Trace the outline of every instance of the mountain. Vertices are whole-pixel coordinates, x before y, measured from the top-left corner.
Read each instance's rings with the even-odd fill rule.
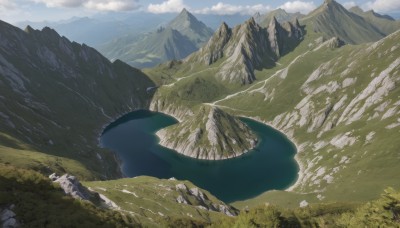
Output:
[[[299,19],[306,16],[298,12],[296,13],[288,13],[284,10],[279,8],[279,9],[274,10],[267,13],[263,15],[259,15],[259,17],[256,21],[259,25],[263,27],[267,27],[273,19],[274,17],[278,22],[282,23],[284,22],[295,21],[297,17],[298,20]]]
[[[197,48],[194,43],[185,36],[184,36],[178,31],[169,27],[165,28],[159,28],[156,32],[152,32],[141,36],[139,38],[128,36],[115,40],[105,47],[99,49],[113,61],[117,58],[127,62],[128,64],[142,68],[154,66],[154,64],[160,63],[172,59],[181,59],[187,56],[198,49]]]
[[[400,97],[400,29],[387,35],[364,17],[348,11],[335,1],[327,0],[323,5],[299,21],[280,22],[274,17],[265,29],[252,18],[232,29],[224,22],[206,45],[183,60],[165,62],[153,68],[140,71],[118,60],[112,63],[92,48],[70,41],[47,27],[40,31],[27,27],[24,31],[0,21],[0,196],[1,226],[18,225],[30,227],[57,226],[108,227],[142,226],[147,227],[311,227],[399,227],[400,197],[398,175],[400,171],[399,161]],[[271,126],[285,134],[297,148],[298,177],[290,188],[264,192],[263,194],[227,205],[208,192],[184,180],[154,178],[145,176],[110,180],[123,177],[113,153],[98,147],[98,138],[103,126],[122,114],[140,108],[163,112],[178,119],[179,123],[159,131],[160,143],[187,156],[212,160],[238,156],[254,146],[254,133],[237,118],[243,116]],[[173,34],[176,29],[162,28],[155,32]],[[393,21],[389,17],[376,15],[372,18]],[[200,162],[207,166],[221,161]],[[252,158],[250,154],[237,160]],[[171,158],[180,160],[178,155]]]
[[[197,52],[188,57],[184,62],[188,64],[196,64],[200,62],[207,65],[211,65],[218,61],[222,61],[216,77],[222,80],[234,83],[247,84],[251,83],[256,79],[253,71],[274,65],[277,59],[291,50],[302,38],[302,30],[298,22],[294,23],[286,22],[281,26],[274,17],[267,29],[260,27],[255,21],[253,17],[243,24],[230,29],[224,22],[207,44]]]
[[[366,11],[365,12],[360,8],[356,6],[351,8],[350,7],[349,11],[360,16],[366,21],[371,24],[381,32],[384,34],[390,34],[394,32],[399,29],[400,29],[400,21],[396,21],[391,17],[387,15],[382,15],[377,13],[372,10]]]
[[[165,147],[173,149],[184,155],[198,159],[215,160],[221,160],[239,156],[255,147],[257,140],[257,136],[244,124],[236,118],[215,107],[206,105],[201,107],[194,117],[187,119],[179,124],[160,130],[157,134],[160,139],[160,144]],[[173,134],[178,131],[180,134]]]
[[[400,60],[399,44],[400,30],[385,37],[376,28],[361,17],[350,12],[334,1],[326,1],[323,5],[296,23],[285,24],[272,20],[267,28],[262,28],[252,19],[232,29],[223,23],[205,46],[181,62],[170,62],[146,71],[156,81],[162,83],[153,98],[150,109],[166,113],[179,119],[180,123],[166,130],[168,135],[179,135],[178,139],[174,141],[167,136],[164,144],[182,152],[181,148],[189,148],[185,142],[194,142],[189,133],[180,135],[186,127],[191,129],[192,134],[198,127],[204,136],[212,132],[195,123],[212,119],[208,116],[203,120],[199,115],[204,105],[215,107],[227,115],[248,117],[270,125],[283,132],[297,145],[298,153],[296,157],[300,167],[299,177],[295,185],[286,191],[277,191],[267,192],[253,199],[234,203],[236,207],[241,208],[266,202],[293,207],[304,201],[309,203],[347,201],[364,201],[374,199],[388,186],[400,187],[394,176],[399,172],[398,155],[399,142],[397,138],[399,126],[399,92],[398,88]],[[352,26],[366,36],[370,33],[384,37],[374,42],[362,43],[371,37],[356,39],[350,28]],[[295,37],[300,34],[300,39],[294,39],[292,48],[285,52],[282,48],[290,43],[284,38]],[[347,45],[352,40],[360,45]],[[291,30],[288,25],[297,28]]]
[[[101,125],[107,123],[117,116],[129,111],[140,108],[146,108],[149,104],[152,94],[146,92],[146,88],[154,86],[153,82],[139,70],[135,69],[120,61],[112,63],[94,49],[87,46],[76,43],[58,35],[55,31],[47,27],[41,30],[35,30],[28,26],[24,31],[19,29],[4,22],[0,22],[0,27],[2,32],[0,54],[0,115],[2,119],[0,123],[0,157],[2,161],[47,172],[62,171],[75,171],[75,175],[88,179],[118,177],[120,174],[112,152],[98,148],[98,137],[101,131]]]
[[[184,58],[195,51],[205,43],[212,34],[212,30],[204,24],[196,19],[194,16],[185,9],[183,9],[179,15],[164,27],[161,27],[156,31],[145,34],[135,38],[130,35],[124,36],[107,43],[99,48],[100,52],[113,61],[116,59],[121,59],[129,64],[140,68],[151,67],[168,60],[179,59]]]
[[[300,20],[303,23],[307,24],[316,32],[324,34],[325,38],[338,37],[347,43],[351,44],[355,44],[376,41],[388,34],[383,33],[378,29],[360,16],[350,12],[334,0],[325,0],[322,5]]]
[[[107,14],[94,15],[93,17],[76,17],[66,20],[51,22],[52,21],[37,22],[25,21],[16,23],[17,26],[23,29],[28,25],[36,29],[41,29],[44,27],[48,27],[52,28],[62,35],[73,41],[86,44],[96,48],[107,42],[122,36],[126,36],[128,33],[132,38],[146,32],[149,32],[162,25],[165,20],[169,20],[173,17],[168,14],[162,15],[158,15],[142,12],[121,15]],[[146,24],[143,24],[142,21],[146,21]]]
[[[184,36],[185,36],[195,44],[198,49],[211,37],[214,32],[211,28],[207,27],[204,23],[200,21],[194,16],[184,8],[178,16],[168,23],[166,27],[174,29],[180,32]]]

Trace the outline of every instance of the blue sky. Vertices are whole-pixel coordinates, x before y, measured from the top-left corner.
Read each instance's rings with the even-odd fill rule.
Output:
[[[49,20],[52,21],[67,19],[76,16],[92,16],[98,13],[113,11],[132,13],[132,12],[143,11],[154,13],[158,13],[179,12],[184,7],[194,13],[215,14],[231,14],[238,13],[251,15],[256,12],[260,12],[264,13],[277,8],[282,8],[289,12],[298,12],[307,13],[319,5],[322,4],[323,0],[276,0],[274,1],[268,0],[188,0],[0,0],[0,19],[11,23],[24,20],[37,21]],[[400,0],[336,0],[340,3],[347,7],[357,5],[366,10],[372,9],[380,13],[393,14],[400,12]]]

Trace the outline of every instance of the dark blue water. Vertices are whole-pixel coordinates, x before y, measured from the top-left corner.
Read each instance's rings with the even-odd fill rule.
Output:
[[[240,118],[259,136],[259,142],[256,149],[238,158],[219,161],[203,161],[183,156],[172,150],[163,147],[158,144],[158,139],[155,134],[158,130],[177,123],[175,119],[164,114],[141,110],[126,115],[109,125],[105,130],[101,138],[102,145],[116,152],[123,161],[123,171],[126,176],[131,177],[143,175],[165,178],[174,177],[181,180],[188,180],[200,187],[206,189],[225,202],[230,202],[252,198],[266,191],[274,189],[285,189],[295,182],[297,177],[298,167],[294,157],[296,151],[295,147],[284,135],[270,127],[250,119]]]

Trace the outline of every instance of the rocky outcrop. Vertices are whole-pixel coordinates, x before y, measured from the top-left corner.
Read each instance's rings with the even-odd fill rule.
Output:
[[[89,201],[92,200],[95,196],[97,194],[90,191],[80,183],[78,179],[74,176],[67,174],[64,175],[60,177],[54,173],[49,176],[49,177],[53,182],[58,183],[63,190],[66,195],[69,195],[76,199]]]
[[[195,116],[185,119],[180,123],[161,130],[156,134],[160,139],[160,144],[176,151],[186,156],[200,159],[215,160],[225,159],[239,156],[255,147],[257,140],[256,135],[244,124],[238,119],[224,112],[218,108],[206,105],[201,107]]]
[[[13,228],[20,227],[20,223],[17,220],[15,212],[13,211],[15,207],[15,205],[11,205],[11,206],[3,208],[2,210],[0,207],[0,216],[1,222],[0,220],[1,227],[6,228]]]
[[[105,208],[120,209],[118,205],[109,199],[105,196],[94,191],[90,187],[89,189],[82,185],[76,177],[69,174],[65,174],[61,177],[54,173],[49,176],[49,177],[54,183],[58,183],[65,194],[79,200],[84,200],[92,203],[98,206]]]
[[[223,57],[224,57],[224,49],[226,44],[227,44],[231,37],[232,33],[232,29],[228,27],[228,26],[224,21],[219,28],[214,34],[205,46],[200,49],[197,61],[202,62],[203,62],[207,65],[211,65],[212,64]]]
[[[156,96],[151,103],[149,108],[151,111],[160,112],[170,115],[181,121],[183,119],[194,115],[194,114],[189,108],[179,105],[175,104],[171,104],[169,100],[164,97],[160,95],[156,95]]]
[[[176,190],[179,194],[176,201],[181,204],[185,204],[195,206],[202,210],[206,210],[210,211],[219,212],[232,217],[237,216],[239,212],[236,208],[229,206],[222,202],[217,203],[210,200],[206,193],[195,187],[190,189],[183,183],[176,184]]]
[[[254,72],[255,70],[273,66],[278,58],[284,53],[295,46],[302,38],[302,31],[298,23],[293,24],[288,22],[283,27],[277,22],[275,18],[267,29],[260,27],[256,22],[254,18],[249,18],[246,22],[231,29],[224,23],[220,27],[207,44],[197,52],[189,56],[185,61],[193,67],[199,62],[210,65],[221,59],[223,60],[219,70],[215,75],[218,79],[232,83],[249,84],[256,80]]]

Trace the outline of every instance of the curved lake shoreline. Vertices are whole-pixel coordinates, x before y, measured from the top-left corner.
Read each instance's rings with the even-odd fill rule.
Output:
[[[128,177],[132,177],[141,175],[154,176],[160,178],[174,178],[188,180],[205,189],[226,202],[230,202],[252,198],[266,191],[274,189],[284,190],[295,182],[297,178],[298,166],[293,157],[296,153],[296,147],[284,134],[266,125],[247,118],[240,118],[259,136],[259,142],[256,149],[242,155],[242,156],[226,160],[215,161],[199,160],[181,155],[176,152],[158,145],[159,139],[154,135],[158,130],[177,123],[177,120],[164,114],[142,110],[138,110],[123,116],[106,127],[101,137],[101,144],[105,147],[111,149],[117,153],[119,158],[123,161],[122,166],[123,173]]]

